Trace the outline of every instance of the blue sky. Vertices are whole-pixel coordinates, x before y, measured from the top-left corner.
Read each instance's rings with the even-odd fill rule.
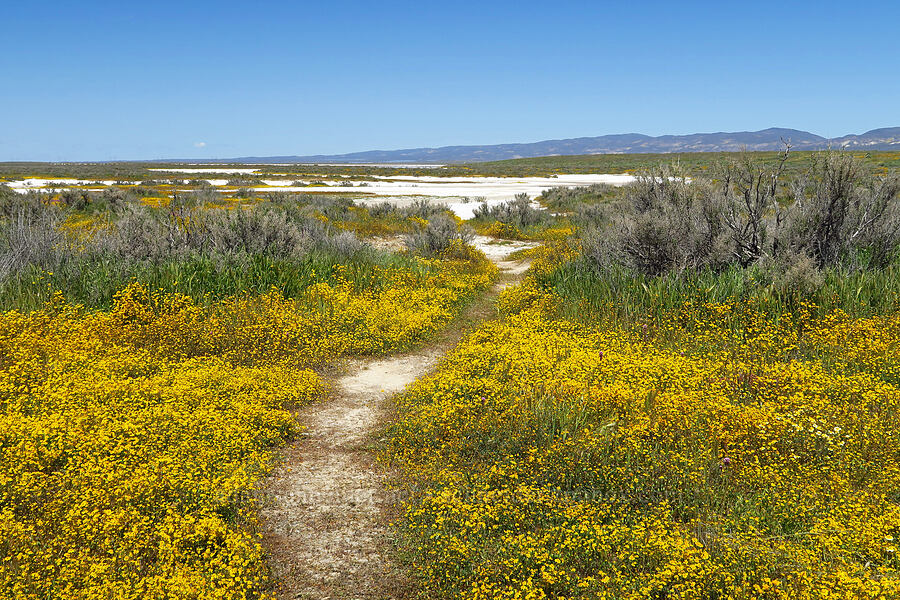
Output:
[[[374,149],[514,142],[632,132],[654,135],[792,127],[832,137],[900,123],[900,51],[897,46],[898,2],[566,2],[341,2],[140,2],[20,2],[0,9],[0,160],[90,160],[335,153]]]

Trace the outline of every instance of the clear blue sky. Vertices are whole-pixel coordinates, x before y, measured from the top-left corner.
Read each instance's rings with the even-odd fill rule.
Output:
[[[515,142],[630,132],[657,134],[792,127],[832,137],[900,123],[900,1],[599,2],[540,1],[374,2],[327,1],[305,2],[86,2],[9,2],[0,11],[0,160],[89,160],[331,153],[408,147]]]

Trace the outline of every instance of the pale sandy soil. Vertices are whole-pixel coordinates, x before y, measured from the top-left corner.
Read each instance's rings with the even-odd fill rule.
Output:
[[[348,194],[356,200],[368,204],[391,202],[403,206],[411,204],[417,200],[437,201],[447,204],[460,218],[467,219],[472,218],[472,212],[482,200],[492,205],[514,199],[516,195],[524,193],[533,199],[546,190],[557,186],[570,187],[585,186],[597,183],[624,185],[635,180],[633,176],[613,174],[568,175],[562,174],[555,177],[524,177],[520,178],[488,177],[457,177],[449,178],[430,176],[401,176],[366,182],[355,182],[351,179],[328,180],[325,186],[293,186],[291,179],[264,179],[265,187],[252,187],[255,191],[261,193],[274,191],[330,194],[337,193]],[[98,183],[101,187],[115,184],[115,181],[96,182],[91,180],[30,178],[7,183],[11,188],[22,193],[35,189],[57,189]],[[253,173],[259,169],[184,168],[176,170],[181,173],[210,174],[221,173]],[[212,186],[219,187],[227,185],[227,179],[206,179]],[[339,185],[342,181],[352,181],[353,187]]]
[[[4,184],[18,192],[25,193],[31,190],[35,190],[62,189],[75,186],[95,185],[99,190],[104,186],[111,186],[118,182],[111,180],[86,180],[67,178],[52,179],[32,178],[26,179],[7,182]]]
[[[367,182],[366,186],[343,187],[332,181],[325,187],[307,187],[291,186],[291,182],[274,180],[266,182],[270,188],[253,188],[257,191],[272,190],[317,193],[328,193],[341,192],[359,194],[363,203],[393,202],[401,204],[413,201],[417,198],[441,198],[464,220],[472,217],[471,211],[483,200],[492,205],[514,199],[517,194],[527,194],[531,199],[541,195],[545,190],[555,187],[576,187],[602,183],[620,186],[635,181],[633,175],[601,174],[580,175],[576,174],[553,177],[530,177],[514,178],[492,177],[459,177],[449,178],[430,176],[398,176],[380,181]],[[212,185],[218,185],[219,181],[214,180]]]
[[[403,588],[403,575],[391,559],[390,533],[384,516],[393,503],[385,488],[386,473],[376,463],[366,443],[374,428],[386,418],[387,399],[433,367],[440,355],[433,350],[427,350],[383,359],[354,361],[346,365],[349,373],[333,381],[329,400],[300,411],[297,419],[307,427],[304,437],[284,451],[284,464],[273,473],[266,489],[271,499],[261,514],[266,548],[271,553],[270,566],[279,586],[276,590],[279,598],[388,598],[400,596]]]
[[[473,241],[473,245],[483,252],[491,260],[497,264],[504,271],[508,271],[515,275],[520,275],[526,270],[529,265],[528,261],[513,261],[507,260],[507,257],[514,252],[519,250],[537,247],[539,243],[526,241],[504,240],[500,240],[485,236],[476,235]]]
[[[403,355],[348,361],[343,374],[332,379],[329,399],[299,411],[297,418],[307,428],[302,436],[282,452],[283,462],[265,482],[261,520],[265,548],[271,553],[270,563],[279,598],[330,598],[381,599],[406,597],[409,583],[402,569],[393,561],[391,531],[386,521],[400,500],[385,488],[389,474],[376,462],[369,446],[372,436],[389,416],[389,398],[435,367],[444,354],[447,344],[439,344]],[[504,275],[489,295],[518,280],[528,263],[505,260],[511,251],[528,246],[527,242],[500,244],[479,236],[475,243],[499,265]],[[473,319],[491,318],[487,315],[474,315]]]
[[[522,275],[531,263],[525,260],[508,260],[509,255],[518,250],[536,247],[541,244],[536,242],[509,240],[500,240],[486,236],[476,235],[473,240],[473,245],[480,250],[505,273],[515,276]],[[399,251],[405,248],[403,236],[371,237],[367,241],[378,249],[390,251]]]

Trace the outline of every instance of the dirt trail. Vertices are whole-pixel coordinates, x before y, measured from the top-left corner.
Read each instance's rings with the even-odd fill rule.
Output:
[[[367,599],[404,597],[405,578],[391,559],[391,541],[386,516],[393,505],[384,485],[387,474],[376,463],[368,444],[370,435],[387,417],[387,399],[432,369],[468,328],[495,315],[492,302],[501,289],[513,284],[527,268],[527,262],[503,260],[512,252],[529,245],[521,242],[498,244],[480,236],[475,242],[501,269],[501,280],[432,345],[417,351],[385,358],[348,360],[344,374],[332,380],[330,399],[298,411],[297,417],[306,429],[299,439],[283,450],[283,462],[266,481],[261,523],[279,598],[350,598]]]

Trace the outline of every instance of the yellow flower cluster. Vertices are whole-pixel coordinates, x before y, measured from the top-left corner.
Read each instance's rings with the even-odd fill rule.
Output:
[[[163,197],[159,196],[154,197],[147,196],[140,198],[140,201],[143,205],[156,208],[164,208],[168,207],[171,203],[171,198],[167,196]]]
[[[539,228],[532,227],[524,231],[514,225],[497,221],[493,221],[489,223],[476,225],[476,230],[479,234],[502,239],[523,240],[539,240],[547,242],[558,242],[572,239],[575,233],[575,229],[564,222],[556,226]]]
[[[541,233],[541,237],[543,240],[554,241],[558,241],[571,240],[576,234],[576,230],[574,226],[562,224],[560,226],[548,228]]]
[[[570,238],[562,240],[550,240],[546,243],[531,250],[529,257],[533,259],[530,271],[531,275],[530,279],[549,274],[558,269],[560,265],[570,262],[580,256],[580,243],[577,239]]]
[[[214,354],[166,356],[165,348],[184,345],[179,339],[196,336],[199,330],[180,331],[171,314],[159,313],[157,319],[138,320],[140,288],[129,288],[110,314],[85,314],[64,304],[29,314],[7,313],[0,317],[0,400],[3,410],[0,419],[0,540],[0,587],[12,598],[110,598],[188,596],[207,589],[206,597],[240,597],[263,589],[262,550],[253,532],[246,494],[269,461],[266,449],[297,430],[285,406],[309,401],[321,392],[321,382],[313,372],[284,365],[240,366]]]
[[[511,239],[515,240],[524,239],[521,231],[514,225],[505,223],[498,221],[494,221],[482,228],[480,233],[487,236],[505,239]]]
[[[434,597],[477,598],[739,599],[900,598],[900,380],[897,368],[900,315],[855,320],[837,312],[818,320],[802,312],[791,324],[758,318],[744,332],[728,329],[730,306],[708,306],[691,324],[700,341],[682,350],[670,343],[673,337],[631,328],[603,330],[549,317],[553,299],[526,285],[501,298],[511,316],[481,329],[466,339],[435,374],[419,382],[400,399],[400,419],[390,427],[386,458],[402,466],[413,499],[401,523],[425,592]],[[673,317],[673,328],[687,325]]]
[[[288,409],[316,399],[323,391],[323,381],[307,367],[343,353],[378,353],[409,346],[446,324],[463,301],[492,280],[497,271],[483,259],[477,266],[424,261],[419,271],[396,269],[386,276],[390,284],[380,291],[355,291],[347,281],[314,284],[299,298],[289,299],[274,291],[258,297],[242,296],[204,307],[181,295],[152,293],[136,283],[119,292],[110,312],[89,312],[58,297],[40,311],[0,313],[0,596],[12,598],[233,598],[270,597],[263,552],[255,525],[254,487],[271,462],[271,450],[300,429]]]

